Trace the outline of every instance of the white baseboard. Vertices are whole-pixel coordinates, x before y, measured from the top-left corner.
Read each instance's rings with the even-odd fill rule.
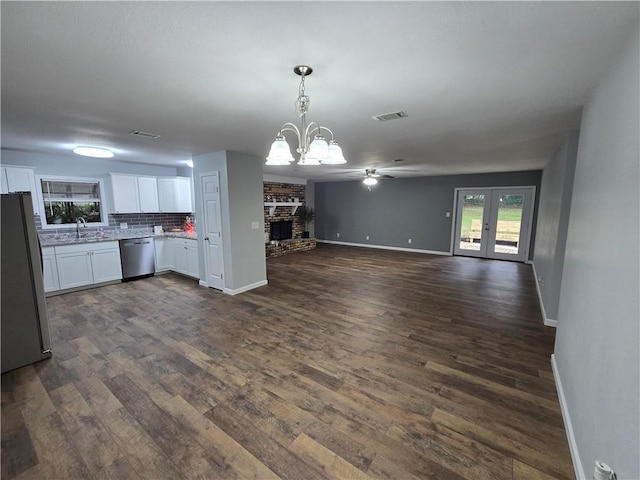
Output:
[[[236,295],[268,284],[268,281],[266,279],[261,281],[253,283],[236,289],[224,288],[223,291],[225,294],[232,295]]]
[[[539,305],[542,313],[543,318],[543,322],[545,326],[550,326],[557,329],[558,321],[554,319],[548,318],[545,310],[544,303],[541,292],[538,280],[538,276],[536,270],[535,265],[532,261],[531,263],[533,271],[536,288],[537,293],[539,301]]]
[[[438,255],[442,255],[451,256],[451,252],[435,251],[409,248],[388,246],[381,245],[363,244],[347,242],[316,239],[316,242],[321,243],[349,246],[379,249],[399,251],[417,253]]]
[[[551,360],[552,370],[559,399],[561,410],[566,432],[575,473],[576,479],[585,480],[588,478],[583,470],[577,445],[573,430],[568,408],[556,360],[555,354],[551,354]]]
[[[206,287],[210,286],[208,284],[208,283],[202,280],[199,280],[199,286]]]

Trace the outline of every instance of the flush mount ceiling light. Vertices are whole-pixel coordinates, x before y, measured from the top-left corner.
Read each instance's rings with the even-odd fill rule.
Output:
[[[114,157],[114,153],[108,149],[95,147],[77,147],[73,149],[73,153],[84,156],[92,157],[97,158],[110,158]]]
[[[307,123],[306,116],[310,102],[309,98],[305,93],[305,78],[313,72],[312,68],[305,65],[299,65],[294,68],[294,72],[301,77],[298,99],[295,103],[297,113],[301,120],[301,129],[288,122],[283,124],[276,136],[267,158],[266,165],[289,165],[295,161],[284,135],[285,131],[294,132],[298,140],[298,146],[296,150],[300,155],[298,165],[346,164],[341,148],[334,139],[333,133],[329,128],[322,126],[315,122]],[[330,140],[327,144],[323,131],[330,133]]]

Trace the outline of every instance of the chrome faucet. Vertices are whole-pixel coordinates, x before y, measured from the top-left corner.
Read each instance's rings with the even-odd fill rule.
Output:
[[[80,232],[79,228],[81,223],[83,224],[85,228],[87,227],[86,220],[82,217],[77,217],[76,221],[77,227],[77,238],[81,238]]]

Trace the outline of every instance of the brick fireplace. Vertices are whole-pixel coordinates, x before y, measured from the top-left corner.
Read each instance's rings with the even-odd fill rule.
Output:
[[[268,258],[295,252],[309,250],[315,248],[316,244],[315,238],[303,239],[302,234],[305,230],[305,226],[301,219],[300,212],[306,205],[305,197],[306,189],[305,185],[273,182],[263,182],[263,202],[296,202],[301,203],[296,212],[292,214],[294,207],[290,206],[276,206],[271,215],[269,206],[264,207],[265,242],[266,256]],[[271,222],[291,222],[291,240],[271,241]]]

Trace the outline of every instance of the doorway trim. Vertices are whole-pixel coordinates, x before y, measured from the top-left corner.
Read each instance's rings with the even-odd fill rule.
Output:
[[[534,212],[536,204],[536,197],[537,189],[535,185],[525,185],[523,186],[491,186],[481,187],[477,186],[459,187],[454,188],[454,197],[452,214],[451,231],[450,254],[454,257],[455,253],[456,229],[458,220],[458,202],[459,192],[462,190],[477,190],[481,189],[488,190],[501,190],[532,189],[532,202],[529,214],[529,234],[526,239],[525,244],[524,264],[530,264],[533,262],[529,259],[531,240],[531,236],[533,232],[533,228]],[[479,259],[484,257],[475,257]],[[465,255],[457,255],[461,256]]]

